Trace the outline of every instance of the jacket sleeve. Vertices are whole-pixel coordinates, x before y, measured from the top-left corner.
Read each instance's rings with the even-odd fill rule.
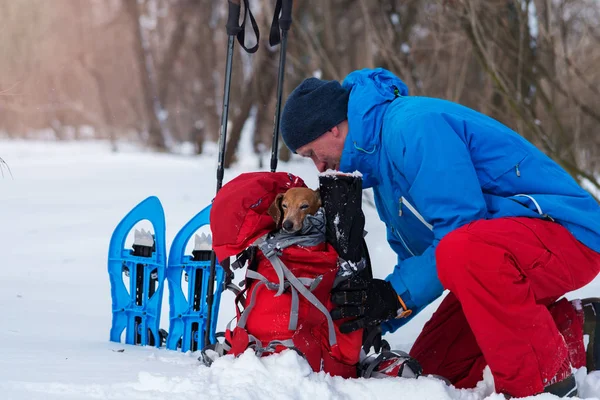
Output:
[[[432,244],[420,255],[404,259],[399,257],[398,264],[387,278],[409,308],[413,310],[412,315],[408,318],[389,321],[383,327],[385,331],[393,331],[402,325],[442,294],[443,288],[437,276],[435,253],[435,249],[440,240],[451,231],[471,221],[484,218],[487,208],[469,150],[447,119],[453,117],[435,113],[424,113],[412,116],[401,125],[400,134],[388,135],[384,140],[391,158],[391,163],[395,173],[403,175],[410,185],[409,194],[416,208],[433,228],[434,239]],[[452,121],[454,126],[464,126],[462,121]]]

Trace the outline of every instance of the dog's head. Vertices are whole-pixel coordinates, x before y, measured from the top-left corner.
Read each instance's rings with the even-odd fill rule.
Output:
[[[306,215],[314,215],[321,206],[321,201],[319,191],[301,187],[289,188],[285,193],[279,193],[271,205],[268,212],[277,224],[277,227],[282,229],[288,233],[295,233],[301,230]]]

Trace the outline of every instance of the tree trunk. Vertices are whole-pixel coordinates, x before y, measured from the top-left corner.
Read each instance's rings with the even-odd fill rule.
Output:
[[[274,51],[270,51],[266,42],[261,44],[262,48],[256,64],[253,68],[252,74],[241,95],[242,101],[239,114],[235,117],[232,123],[228,141],[224,164],[226,168],[230,167],[235,158],[235,154],[240,140],[243,127],[249,115],[253,105],[259,104],[269,95],[268,90],[269,85],[274,91],[277,86],[277,75],[278,71],[275,67],[275,61],[279,54],[279,47]]]
[[[153,89],[154,82],[152,80],[154,77],[151,56],[147,48],[148,44],[144,47],[144,39],[141,26],[139,22],[140,16],[137,1],[131,0],[123,0],[122,3],[130,18],[130,23],[134,41],[133,45],[138,67],[143,105],[145,114],[148,121],[149,145],[158,150],[163,151],[167,149],[165,134],[163,127],[161,127],[161,120],[157,114],[161,110],[160,100]]]
[[[176,25],[169,39],[169,43],[165,52],[159,72],[158,87],[158,94],[162,105],[166,108],[170,82],[174,64],[185,42],[185,35],[189,22],[190,15],[194,15],[195,10],[193,1],[186,0],[181,3],[174,4],[173,7],[177,7],[177,11],[175,14]]]
[[[95,80],[98,92],[98,97],[102,110],[103,115],[106,125],[107,132],[111,146],[111,150],[115,152],[117,151],[116,138],[115,134],[114,129],[111,123],[111,116],[110,101],[108,96],[106,92],[106,85],[103,77],[101,73],[92,67],[91,66],[89,70]]]
[[[218,88],[217,70],[223,75],[225,63],[219,63],[219,55],[224,53],[219,53],[216,44],[218,37],[213,30],[217,21],[211,21],[215,12],[216,5],[212,2],[205,0],[200,2],[202,11],[194,40],[193,53],[196,57],[199,67],[196,71],[195,77],[201,84],[201,90],[194,91],[193,99],[197,109],[202,111],[193,115],[193,138],[198,154],[202,151],[204,140],[218,137],[219,133],[222,98],[217,98],[217,92],[224,87]],[[242,63],[237,52],[234,56],[234,65]],[[236,101],[230,96],[231,105]],[[225,28],[221,33],[225,36]],[[230,105],[230,110],[234,109]]]

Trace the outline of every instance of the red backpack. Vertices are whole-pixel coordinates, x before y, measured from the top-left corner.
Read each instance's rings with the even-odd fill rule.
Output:
[[[343,321],[332,321],[329,312],[333,307],[330,301],[330,293],[339,268],[338,255],[332,246],[325,241],[324,226],[318,226],[323,219],[322,211],[310,219],[316,224],[310,235],[292,237],[278,236],[276,224],[267,211],[277,195],[292,187],[306,187],[301,178],[282,172],[243,173],[222,187],[213,203],[210,218],[214,250],[219,261],[242,253],[248,261],[244,290],[236,297],[237,327],[226,330],[226,339],[230,347],[228,353],[237,355],[252,347],[258,355],[266,355],[290,348],[296,350],[305,357],[314,371],[323,371],[343,377],[356,377],[362,341],[362,330],[346,334],[340,333],[338,327]]]

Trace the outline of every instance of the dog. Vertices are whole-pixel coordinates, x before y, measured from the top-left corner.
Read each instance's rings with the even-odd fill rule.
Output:
[[[278,194],[273,202],[270,206],[268,212],[270,216],[274,219],[278,229],[282,229],[285,233],[293,234],[298,233],[302,228],[304,220],[307,215],[313,215],[318,211],[321,206],[321,198],[318,190],[313,190],[309,188],[298,187],[288,189],[285,193]]]

